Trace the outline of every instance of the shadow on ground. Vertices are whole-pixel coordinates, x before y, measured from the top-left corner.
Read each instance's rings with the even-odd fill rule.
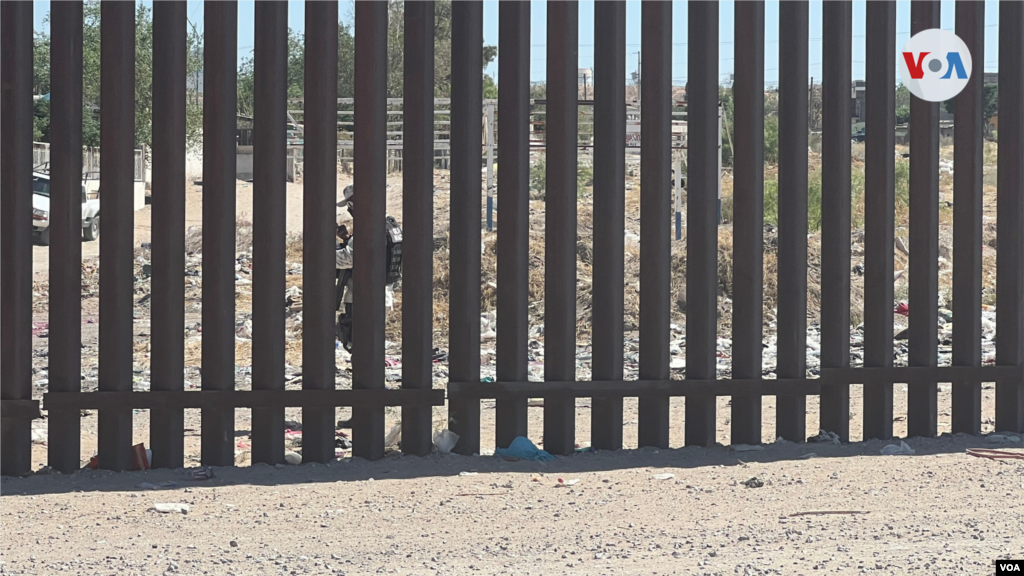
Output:
[[[192,481],[186,469],[164,469],[139,472],[118,472],[84,470],[68,475],[33,475],[21,478],[3,477],[0,490],[4,496],[54,494],[74,492],[137,492],[139,483],[177,482],[177,488],[166,490],[172,492],[188,488],[210,488],[235,485],[274,486],[293,484],[401,480],[431,477],[457,476],[461,472],[477,472],[483,481],[488,473],[555,474],[569,474],[627,469],[650,469],[653,473],[677,471],[677,479],[684,479],[681,471],[697,467],[728,466],[785,461],[804,462],[812,452],[814,460],[867,457],[886,460],[896,458],[930,458],[938,455],[965,454],[968,448],[1004,449],[1024,454],[1021,443],[990,444],[984,436],[944,436],[937,438],[915,438],[903,439],[917,452],[912,456],[882,456],[881,449],[888,444],[901,442],[876,440],[840,445],[825,443],[784,443],[764,445],[763,450],[738,452],[729,447],[661,449],[647,448],[628,450],[580,453],[546,462],[528,461],[509,461],[495,456],[466,456],[434,453],[426,457],[404,456],[398,451],[377,462],[356,458],[324,464],[306,464],[294,466],[215,467],[215,478],[201,481]]]

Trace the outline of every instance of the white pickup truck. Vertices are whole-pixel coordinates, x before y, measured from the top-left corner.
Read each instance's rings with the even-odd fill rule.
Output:
[[[50,176],[45,173],[33,172],[32,192],[33,196],[33,209],[32,214],[34,236],[41,245],[50,245]],[[100,198],[88,198],[83,184],[82,194],[83,238],[88,241],[96,240],[99,235],[100,211]]]

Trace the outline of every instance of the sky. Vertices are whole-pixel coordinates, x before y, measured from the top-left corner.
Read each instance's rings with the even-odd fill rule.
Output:
[[[544,82],[546,73],[546,9],[544,0],[531,0],[531,82]],[[672,66],[673,84],[685,85],[687,73],[687,1],[677,0],[673,4],[673,45]],[[773,85],[778,83],[779,31],[779,1],[768,1],[765,8],[765,84]],[[719,69],[722,83],[727,83],[733,70],[734,52],[733,17],[734,1],[722,1],[720,5],[720,24]],[[809,63],[808,80],[822,78],[822,1],[809,2]],[[579,68],[593,68],[594,42],[594,0],[584,0],[579,2]],[[635,68],[641,41],[641,2],[633,0],[626,3],[626,55],[627,77]],[[853,79],[864,79],[865,41],[865,0],[853,2]],[[998,72],[998,3],[991,0],[986,2],[986,31],[984,71]],[[254,43],[254,0],[239,1],[238,55],[240,61],[251,54]],[[484,39],[487,44],[498,45],[498,6],[495,0],[484,2]],[[910,1],[900,1],[897,6],[897,32],[896,45],[898,52],[910,36]],[[288,4],[289,27],[301,33],[304,29],[304,2],[291,0]],[[954,1],[944,0],[941,4],[941,28],[955,31]],[[46,29],[43,20],[49,8],[49,0],[35,0],[34,5],[36,31]],[[203,13],[202,1],[188,1],[188,19],[202,27]],[[352,1],[342,0],[339,12],[343,21],[351,24],[353,19]],[[497,79],[497,63],[493,62],[486,71]],[[151,7],[153,0],[136,0]]]

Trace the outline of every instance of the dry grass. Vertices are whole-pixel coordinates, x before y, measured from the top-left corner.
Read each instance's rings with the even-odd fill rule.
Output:
[[[253,241],[253,223],[247,219],[238,219],[235,224],[236,228],[236,253],[251,252]],[[202,254],[202,226],[191,226],[186,230],[185,245],[185,252],[189,255]]]
[[[589,338],[592,324],[592,254],[594,234],[603,232],[593,230],[593,196],[590,188],[579,192],[577,239],[580,246],[577,267],[577,301],[578,335],[582,342]],[[435,346],[445,347],[448,335],[450,285],[447,216],[439,212],[435,233],[433,302]],[[731,171],[723,174],[723,219],[727,223],[718,229],[718,270],[720,331],[727,331],[731,324],[733,269],[731,210],[733,183]],[[528,248],[529,270],[526,282],[532,323],[542,323],[544,318],[544,202],[535,200],[530,202],[531,224]],[[626,236],[624,289],[625,323],[627,330],[635,330],[639,323],[639,243]],[[497,306],[497,233],[482,233],[481,278],[481,311],[494,311]],[[763,262],[765,323],[774,322],[777,303],[778,259],[775,230],[769,226],[765,232]],[[672,322],[685,324],[686,292],[686,243],[672,241],[671,270]],[[808,239],[807,268],[808,322],[819,321],[821,258],[820,235],[812,232]],[[852,143],[853,226],[856,234],[863,226],[864,202],[864,143]],[[625,204],[627,235],[639,235],[640,181],[636,166],[628,165]],[[907,160],[897,159],[896,164],[897,195],[896,218],[897,236],[907,237],[908,214]],[[385,336],[391,342],[401,342],[402,292],[400,288],[395,294],[394,307],[386,313]],[[995,251],[986,248],[983,257],[983,300],[988,304],[994,303]],[[855,325],[861,321],[863,310],[863,277],[854,274],[851,278],[851,323]],[[997,174],[994,166],[986,166],[984,183],[987,217],[994,217],[994,203]],[[252,242],[252,223],[238,220],[236,242],[240,252],[248,250]],[[948,244],[952,220],[952,209],[944,204],[940,208],[940,243]],[[951,293],[949,263],[940,265],[939,289],[942,300],[948,306]],[[292,236],[288,240],[287,262],[302,262],[302,237]],[[239,286],[237,306],[241,313],[251,311],[251,286]],[[940,195],[944,202],[952,200],[953,177],[947,173],[939,177]],[[201,229],[194,228],[188,231],[187,250],[194,254],[201,252]],[[289,346],[289,362],[300,364],[301,339]],[[186,345],[187,355],[198,362],[201,345],[195,339]],[[985,145],[986,164],[993,163],[997,155],[994,142]],[[985,233],[985,245],[994,248],[994,224],[988,224]],[[896,270],[908,265],[906,255],[896,252],[894,263]],[[820,172],[820,156],[812,153],[809,157],[810,170]],[[252,353],[245,342],[239,344],[239,359],[248,359]],[[777,179],[777,167],[766,166],[765,182]],[[894,286],[897,297],[906,297],[906,285],[904,281]],[[287,277],[287,286],[301,285],[301,274]],[[944,158],[951,157],[952,149],[944,146],[939,153]],[[301,327],[289,327],[293,335],[301,335]],[[864,257],[854,254],[854,264],[861,262]]]

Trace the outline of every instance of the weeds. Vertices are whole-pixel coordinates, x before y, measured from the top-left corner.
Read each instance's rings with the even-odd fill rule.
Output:
[[[765,118],[764,123],[764,160],[766,164],[777,164],[779,159],[779,152],[778,117],[774,115]]]
[[[543,158],[531,163],[529,173],[530,199],[543,200],[546,188],[546,162]]]
[[[823,191],[821,169],[814,169],[808,176],[808,231],[813,232],[821,230],[822,220],[821,206]],[[865,175],[862,168],[854,166],[851,171],[851,223],[854,229],[864,225],[865,203]],[[901,159],[895,163],[895,212],[899,219],[905,219],[909,210],[909,161]],[[779,191],[777,174],[766,174],[764,185],[764,220],[766,224],[778,225],[778,197]],[[731,219],[733,207],[731,198],[727,206],[726,199],[723,199],[723,218]]]
[[[253,242],[253,223],[247,219],[241,218],[235,222],[236,252],[246,252],[251,251]],[[193,255],[202,253],[203,244],[202,235],[202,226],[192,226],[187,229],[185,239],[185,250],[186,254]]]
[[[544,200],[546,189],[546,162],[542,158],[530,164],[529,178],[530,196],[531,200]],[[591,165],[583,162],[578,162],[577,171],[577,197],[585,195],[589,186],[593,186],[593,169]]]

